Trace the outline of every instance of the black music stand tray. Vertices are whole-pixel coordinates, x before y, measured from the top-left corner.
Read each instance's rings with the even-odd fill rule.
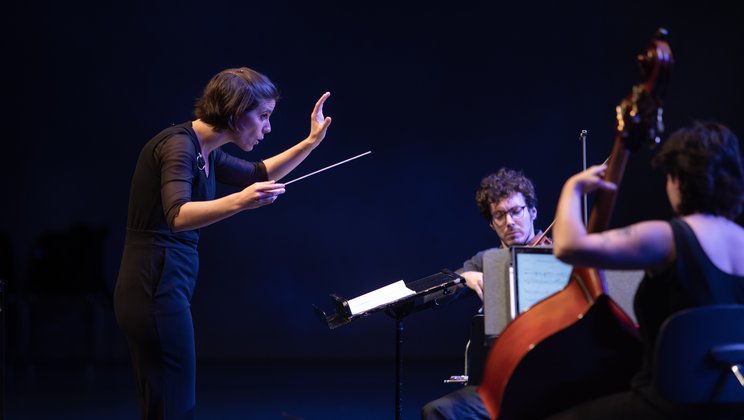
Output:
[[[396,402],[395,407],[396,413],[395,420],[400,420],[402,413],[401,403],[402,373],[402,333],[403,329],[402,318],[425,309],[439,306],[439,298],[451,294],[457,286],[464,283],[464,278],[449,270],[443,269],[438,273],[410,282],[404,282],[410,294],[403,297],[392,297],[378,296],[371,308],[360,311],[354,311],[349,302],[355,299],[346,300],[334,294],[330,295],[336,313],[329,315],[318,307],[313,305],[317,315],[330,329],[334,329],[371,314],[382,311],[396,319]],[[394,283],[361,296],[372,294],[395,285]]]

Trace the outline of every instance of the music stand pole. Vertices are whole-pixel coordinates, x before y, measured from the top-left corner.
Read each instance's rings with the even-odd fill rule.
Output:
[[[5,396],[5,388],[6,384],[5,382],[6,354],[5,317],[6,308],[5,307],[5,282],[0,278],[0,420],[5,419],[5,407],[6,403]]]
[[[402,407],[401,403],[402,397],[402,350],[403,338],[402,340],[403,324],[400,316],[396,316],[396,387],[395,420],[401,420],[402,416]]]

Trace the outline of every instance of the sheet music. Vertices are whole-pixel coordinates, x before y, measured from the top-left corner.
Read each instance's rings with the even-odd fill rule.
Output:
[[[368,311],[372,309],[398,300],[415,294],[416,292],[408,288],[402,279],[396,282],[347,301],[348,306],[352,316]]]
[[[563,289],[567,284],[573,267],[558,260],[551,254],[520,254],[517,266],[517,287],[518,307],[519,313],[523,312],[537,302]]]

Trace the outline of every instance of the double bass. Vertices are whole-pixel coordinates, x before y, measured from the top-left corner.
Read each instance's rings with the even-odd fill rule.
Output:
[[[490,350],[478,392],[492,418],[501,420],[542,418],[590,399],[628,389],[633,373],[639,369],[641,361],[641,347],[635,323],[608,295],[603,273],[593,268],[574,267],[566,286],[560,291],[539,302],[508,324]],[[605,179],[619,185],[630,153],[647,140],[656,145],[663,130],[662,113],[662,99],[673,61],[671,51],[666,41],[666,30],[660,28],[645,51],[637,56],[643,81],[633,86],[631,91],[616,108],[616,135],[606,172]],[[587,226],[587,232],[598,232],[608,228],[617,191],[599,190]]]

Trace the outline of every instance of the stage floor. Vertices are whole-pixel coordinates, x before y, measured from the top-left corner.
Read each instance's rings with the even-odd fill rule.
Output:
[[[275,361],[257,364],[200,363],[197,367],[197,419],[291,419],[295,420],[374,419],[394,419],[396,412],[396,381],[395,360],[371,362],[299,362],[281,363]],[[124,364],[91,368],[49,365],[27,368],[9,367],[6,375],[5,418],[9,420],[42,419],[134,419],[138,418],[132,375],[128,366]],[[443,379],[448,375],[461,373],[463,362],[456,360],[435,360],[431,361],[405,361],[403,365],[401,395],[402,420],[418,419],[420,409],[425,403],[460,387],[456,384],[444,384]]]

